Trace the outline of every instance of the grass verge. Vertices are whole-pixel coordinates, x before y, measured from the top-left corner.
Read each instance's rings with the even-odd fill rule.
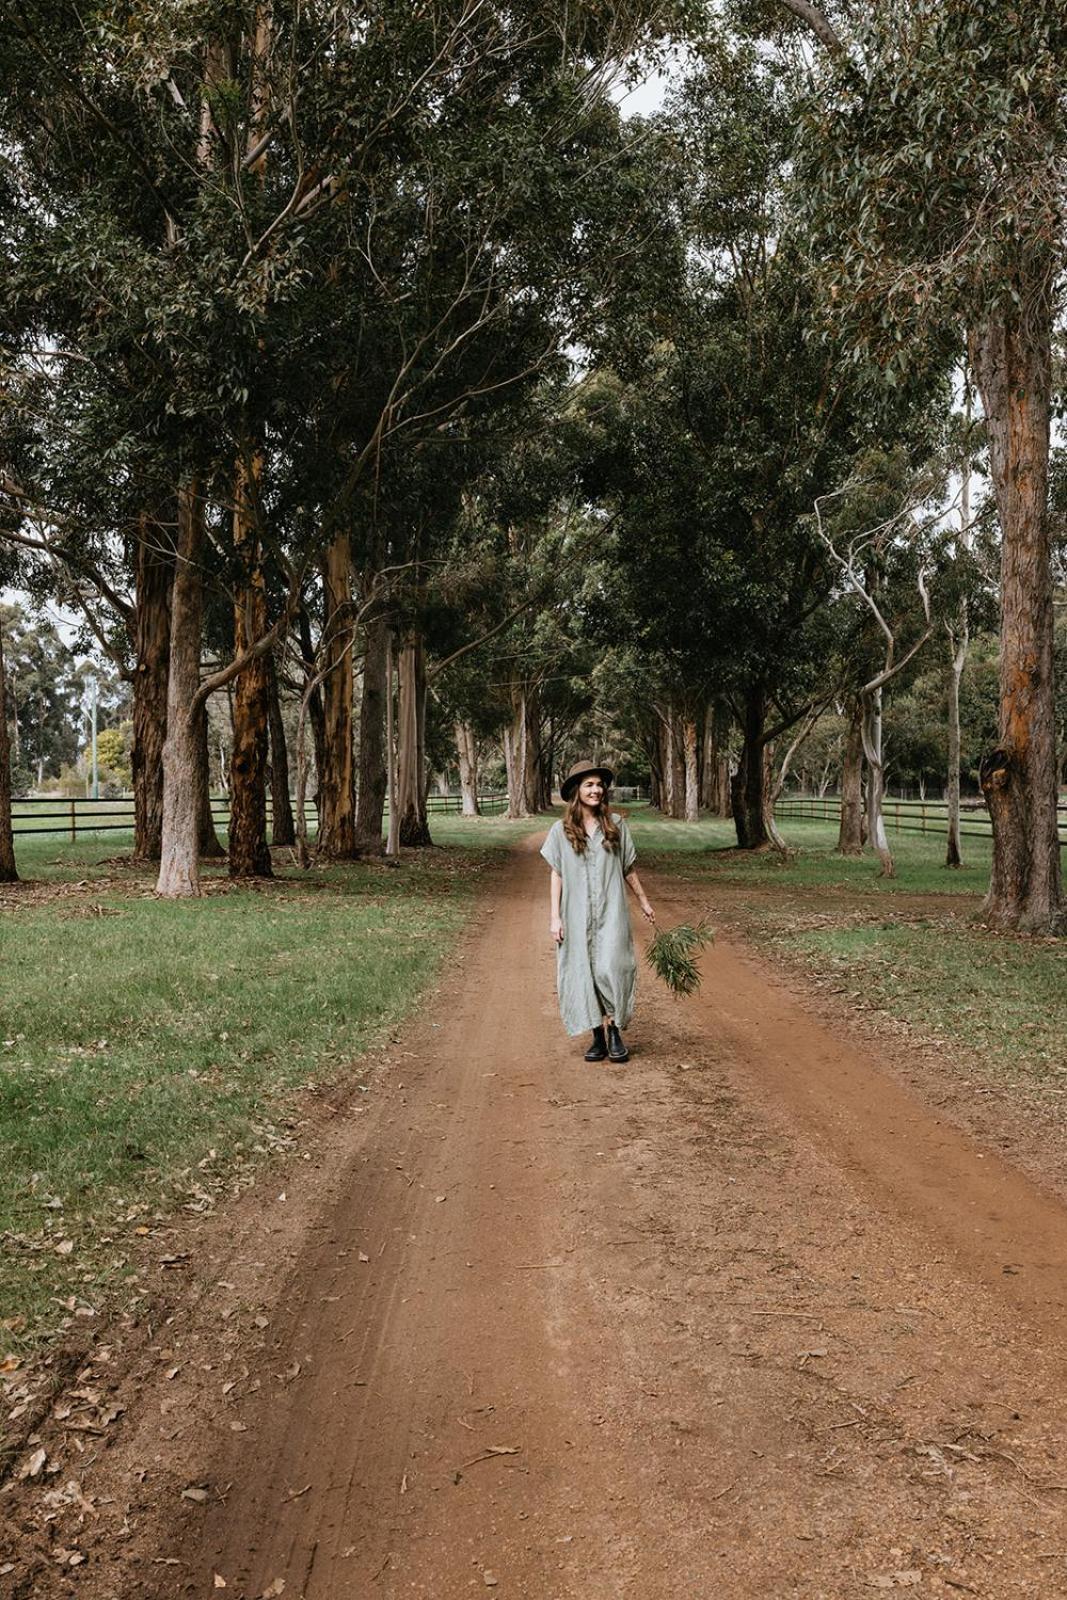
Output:
[[[167,904],[152,897],[152,874],[115,858],[116,836],[72,845],[40,838],[19,847],[19,867],[26,881],[0,895],[0,1361],[17,1362],[82,1319],[92,1323],[121,1284],[126,1305],[139,1298],[132,1263],[138,1233],[177,1209],[207,1210],[219,1194],[241,1186],[259,1158],[286,1143],[296,1090],[339,1080],[418,1003],[466,916],[479,881],[507,845],[531,825],[447,818],[434,831],[446,849],[407,853],[399,870],[378,862],[298,871],[282,866],[273,882],[233,887],[219,867],[206,871],[204,898]]]
[[[723,890],[711,920],[728,920],[768,953],[804,970],[827,992],[854,1007],[895,1019],[941,1047],[945,1063],[1054,1108],[1067,1090],[1067,941],[990,934],[976,918],[988,880],[990,847],[983,841],[970,841],[966,868],[952,871],[943,866],[944,839],[904,833],[892,837],[898,876],[880,879],[873,856],[848,861],[832,854],[837,832],[832,824],[803,820],[789,821],[785,831],[791,854],[747,856],[733,850],[731,825],[707,820],[693,827],[635,811],[630,820],[645,864],[688,889]]]

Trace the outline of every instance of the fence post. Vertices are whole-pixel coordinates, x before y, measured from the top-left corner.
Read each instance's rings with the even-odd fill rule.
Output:
[[[76,842],[76,800],[72,797],[70,800],[70,836],[72,844]]]

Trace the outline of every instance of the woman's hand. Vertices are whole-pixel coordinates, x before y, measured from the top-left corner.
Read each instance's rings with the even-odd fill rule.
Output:
[[[557,945],[562,944],[564,937],[563,923],[561,917],[553,915],[550,919],[550,935],[552,939]]]
[[[656,921],[655,913],[650,903],[647,898],[640,901],[640,908],[645,918],[649,923],[654,925]]]

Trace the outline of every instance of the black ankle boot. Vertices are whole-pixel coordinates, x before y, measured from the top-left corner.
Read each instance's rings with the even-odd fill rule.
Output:
[[[605,1031],[603,1026],[599,1026],[593,1029],[593,1036],[591,1045],[585,1052],[584,1059],[589,1062],[600,1061],[606,1058],[608,1054],[608,1048],[605,1038]]]
[[[612,1022],[607,1025],[607,1053],[612,1062],[626,1062],[629,1058],[629,1053],[618,1027]]]

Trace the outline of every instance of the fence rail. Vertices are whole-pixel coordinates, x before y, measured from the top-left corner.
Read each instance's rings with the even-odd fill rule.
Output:
[[[114,799],[70,798],[49,797],[17,799],[11,803],[14,836],[41,835],[64,836],[73,843],[80,837],[115,831],[134,832],[134,802],[131,796]],[[427,798],[428,815],[459,814],[462,808],[461,795],[431,793]],[[493,793],[479,796],[479,805],[484,816],[498,814],[507,810],[508,798],[506,794]],[[211,800],[212,816],[225,829],[229,814],[229,797],[213,796]],[[313,801],[308,800],[305,809],[309,823],[316,821],[316,810]],[[271,820],[272,808],[268,798],[267,815]]]
[[[947,807],[943,801],[904,800],[887,797],[884,802],[884,815],[887,829],[903,832],[948,835]],[[835,796],[821,797],[798,795],[787,795],[778,800],[775,809],[777,816],[839,822],[840,816],[840,798]],[[961,802],[960,837],[992,839],[992,822],[983,802],[970,803]],[[1058,831],[1061,844],[1067,844],[1067,803],[1061,802],[1058,807]]]

